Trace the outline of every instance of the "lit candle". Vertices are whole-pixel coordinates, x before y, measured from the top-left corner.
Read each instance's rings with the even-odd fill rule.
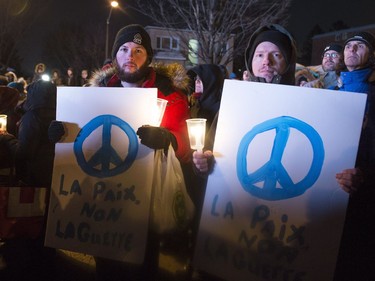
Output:
[[[196,150],[200,152],[202,152],[204,145],[205,137],[205,133],[206,119],[200,118],[192,118],[194,119],[190,119],[186,120],[188,129],[189,139],[191,148]]]
[[[155,108],[155,111],[153,115],[154,120],[151,125],[154,126],[160,126],[161,122],[163,118],[167,103],[168,103],[168,101],[164,99],[157,98],[157,104]]]
[[[7,115],[0,115],[0,131],[1,133],[6,132],[7,128]]]

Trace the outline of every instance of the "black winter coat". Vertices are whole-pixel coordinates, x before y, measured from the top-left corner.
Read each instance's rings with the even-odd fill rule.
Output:
[[[55,145],[49,141],[48,134],[48,128],[52,120],[56,120],[56,87],[53,83],[40,80],[31,84],[28,89],[28,96],[24,106],[25,112],[20,121],[17,146],[14,149],[15,155],[16,177],[20,180],[31,186],[37,186],[50,187],[52,178]]]

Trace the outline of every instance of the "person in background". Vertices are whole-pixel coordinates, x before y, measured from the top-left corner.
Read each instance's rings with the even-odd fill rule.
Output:
[[[332,43],[326,46],[323,51],[322,56],[322,61],[321,65],[312,69],[306,68],[296,73],[296,80],[299,81],[299,85],[305,87],[322,88],[327,89],[331,89],[335,88],[338,84],[340,73],[344,66],[342,52],[342,46],[338,44]],[[302,74],[307,72],[314,72],[315,75],[320,77],[309,82],[308,74],[307,77]]]
[[[26,91],[25,87],[24,80],[18,80],[21,82],[10,82],[7,86],[15,89],[19,92],[19,101],[18,103],[22,102],[26,97]]]
[[[4,86],[8,85],[9,81],[8,83],[8,78],[6,76],[2,75],[0,75],[0,86]]]
[[[56,119],[56,87],[53,83],[39,79],[28,86],[28,94],[25,108],[26,110],[19,123],[18,136],[6,133],[0,135],[0,146],[7,149],[7,154],[15,164],[16,178],[16,186],[37,187],[45,187],[49,190],[51,186],[52,178],[54,155],[55,153],[54,144],[49,141],[48,134],[48,128],[51,121]],[[3,281],[10,280],[27,280],[31,275],[38,276],[38,280],[53,280],[54,276],[53,272],[55,250],[50,248],[44,247],[45,229],[45,223],[39,236],[31,238],[20,238],[7,240],[2,247],[2,255],[7,266],[6,270],[1,277]],[[9,280],[4,276],[10,276]]]
[[[190,110],[191,118],[203,118],[207,119],[206,128],[209,129],[218,111],[220,106],[221,96],[223,86],[225,77],[224,77],[220,67],[214,64],[204,64],[196,66],[190,69],[187,73],[190,78],[194,83],[194,90],[189,99],[190,105]]]
[[[9,70],[6,74],[5,72],[5,76],[9,79],[8,80],[9,83],[14,82],[16,82],[18,80],[17,76],[14,72],[10,71]]]
[[[190,107],[190,112],[191,118],[202,118],[206,119],[206,132],[209,132],[212,124],[219,110],[220,106],[222,91],[225,77],[219,65],[211,64],[201,64],[190,69],[187,73],[194,85],[192,87],[194,90],[189,99]],[[189,170],[188,167],[184,167],[186,185],[187,185],[189,193],[196,207],[196,215],[193,227],[193,236],[195,237],[198,230],[200,215],[202,209],[207,177],[197,177],[192,169]],[[191,169],[193,165],[189,165]]]
[[[354,92],[367,95],[367,101],[355,166],[354,168],[346,169],[336,175],[337,180],[343,190],[350,194],[337,264],[335,277],[334,281],[345,281],[354,280],[359,281],[372,280],[375,275],[375,269],[373,265],[375,262],[375,229],[373,225],[375,218],[375,115],[374,101],[375,89],[375,60],[374,56],[375,40],[373,34],[366,32],[358,32],[346,40],[344,47],[344,61],[346,69],[340,73],[340,84],[335,88],[340,91],[345,91]]]
[[[56,85],[57,86],[61,86],[63,85],[63,81],[62,80],[60,71],[58,69],[54,69],[52,72],[52,76],[51,79],[52,83]]]
[[[71,67],[70,66],[67,70],[65,79],[64,84],[66,86],[78,86],[77,79],[76,74],[75,76],[74,69]]]
[[[81,72],[81,75],[79,81],[79,86],[84,86],[88,84],[89,79],[90,79],[88,70],[87,69],[83,69]]]
[[[30,186],[43,186],[50,187],[52,179],[52,174],[54,154],[54,144],[49,141],[48,134],[48,128],[51,122],[56,119],[56,87],[52,82],[41,80],[31,83],[28,87],[28,94],[23,106],[24,112],[19,122],[18,135],[14,149],[14,153],[16,162],[16,175],[18,180]],[[16,94],[18,99],[18,92]]]
[[[42,77],[46,72],[46,65],[43,63],[39,63],[35,65],[34,71],[34,75],[32,79],[32,82],[38,81],[38,80],[42,79]]]

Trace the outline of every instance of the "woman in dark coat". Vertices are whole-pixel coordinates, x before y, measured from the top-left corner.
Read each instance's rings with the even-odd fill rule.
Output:
[[[0,135],[0,143],[7,146],[15,160],[16,174],[17,179],[27,186],[50,187],[52,179],[52,175],[54,155],[54,144],[49,141],[48,134],[48,128],[51,121],[56,119],[56,85],[50,82],[39,80],[29,85],[28,90],[28,95],[26,100],[22,105],[22,109],[24,113],[19,122],[18,134],[18,138],[10,134]]]

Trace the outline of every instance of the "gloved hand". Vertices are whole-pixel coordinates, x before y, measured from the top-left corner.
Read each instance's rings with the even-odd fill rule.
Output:
[[[139,128],[138,127],[137,134],[141,141],[141,143],[153,149],[164,149],[166,152],[168,149],[171,143],[175,151],[177,148],[177,141],[174,135],[164,128],[145,125]]]
[[[16,154],[18,143],[18,142],[17,138],[13,135],[6,132],[2,132],[1,134],[0,132],[0,159],[2,159],[3,164],[8,163],[12,163]]]
[[[48,130],[48,135],[49,139],[52,143],[56,143],[60,141],[62,137],[65,133],[65,129],[62,121],[53,120],[50,124]]]

